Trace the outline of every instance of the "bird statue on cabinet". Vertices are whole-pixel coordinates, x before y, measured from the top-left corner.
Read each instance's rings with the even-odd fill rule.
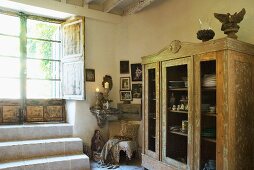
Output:
[[[222,23],[221,30],[224,31],[224,34],[228,34],[226,35],[231,38],[237,39],[237,35],[235,35],[238,31],[240,27],[238,24],[239,23],[243,20],[245,13],[246,15],[246,10],[243,8],[239,13],[235,12],[232,16],[230,13],[224,14],[222,14],[214,13],[215,18],[216,18]]]

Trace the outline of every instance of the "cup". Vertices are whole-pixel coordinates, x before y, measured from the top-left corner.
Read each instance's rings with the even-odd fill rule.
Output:
[[[209,112],[214,113],[215,113],[216,109],[216,107],[214,106],[210,106],[209,108]]]
[[[173,105],[172,110],[175,111],[176,109],[176,105]]]
[[[182,123],[182,131],[187,131],[188,129],[188,120],[183,120]]]
[[[177,105],[177,110],[178,112],[181,108],[181,105]]]

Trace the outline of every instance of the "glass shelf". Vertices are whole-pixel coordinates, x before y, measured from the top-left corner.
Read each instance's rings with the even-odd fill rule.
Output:
[[[216,113],[212,113],[206,112],[201,114],[204,116],[209,116],[216,117],[217,116]]]
[[[174,91],[188,91],[188,88],[184,87],[186,88],[169,88],[169,90]]]
[[[189,135],[186,133],[174,131],[171,131],[170,133],[178,135],[185,136],[187,137]]]
[[[210,142],[216,143],[216,139],[214,138],[202,137],[202,140]]]
[[[216,90],[216,87],[202,87],[201,90],[204,91],[212,91]]]
[[[169,109],[167,110],[173,113],[181,113],[188,114],[188,111],[181,110],[183,111],[179,110],[180,111],[174,110]]]

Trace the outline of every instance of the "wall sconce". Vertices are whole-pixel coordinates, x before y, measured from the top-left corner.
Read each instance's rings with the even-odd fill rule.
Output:
[[[96,88],[96,102],[95,106],[91,107],[90,110],[96,117],[97,119],[98,126],[102,128],[105,124],[108,119],[109,116],[110,118],[110,120],[117,120],[118,118],[118,114],[120,113],[119,109],[113,108],[110,107],[110,102],[112,102],[113,101],[109,99],[109,93],[113,86],[112,80],[111,76],[107,75],[106,74],[103,78],[103,80],[102,85],[104,89],[103,93],[101,92],[100,92],[99,88]]]

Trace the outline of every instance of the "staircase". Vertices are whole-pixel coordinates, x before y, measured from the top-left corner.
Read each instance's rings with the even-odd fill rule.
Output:
[[[82,140],[79,138],[72,138],[73,129],[72,125],[68,124],[39,124],[37,125],[20,125],[0,126],[0,170],[89,170],[90,166],[89,159],[83,152]]]

